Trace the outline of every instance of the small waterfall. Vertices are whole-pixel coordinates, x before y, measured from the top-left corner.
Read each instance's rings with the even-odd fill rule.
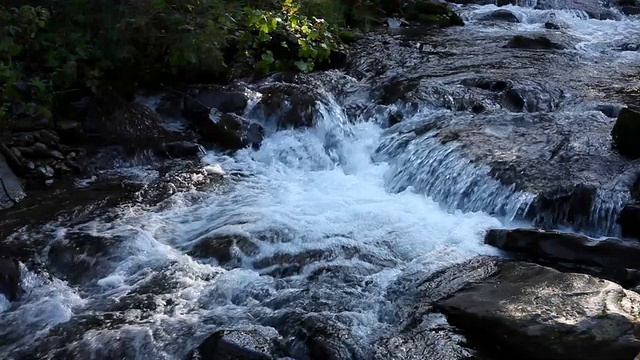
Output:
[[[389,161],[391,168],[386,179],[387,186],[391,192],[402,192],[409,188],[429,196],[442,204],[450,211],[459,210],[470,212],[484,211],[495,216],[505,217],[511,220],[524,217],[535,196],[532,194],[515,190],[513,186],[505,186],[490,176],[490,167],[476,164],[460,155],[457,150],[458,145],[450,143],[442,144],[433,131],[419,137],[412,133],[394,134],[385,139],[377,151],[378,159]]]

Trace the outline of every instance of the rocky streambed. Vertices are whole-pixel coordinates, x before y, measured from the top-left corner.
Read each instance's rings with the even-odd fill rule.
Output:
[[[345,69],[305,74],[276,74],[260,81],[238,81],[228,86],[197,86],[186,92],[141,93],[135,103],[108,103],[89,106],[85,124],[67,124],[57,132],[41,129],[16,135],[2,147],[1,175],[11,199],[3,199],[0,228],[0,351],[7,359],[395,359],[633,359],[640,351],[640,252],[636,197],[639,169],[636,145],[640,81],[639,22],[632,8],[589,2],[539,2],[515,5],[454,4],[466,26],[440,29],[411,26],[370,32],[353,45]],[[88,150],[63,144],[80,126],[108,146]],[[22,201],[21,182],[8,171],[53,189],[33,191]]]

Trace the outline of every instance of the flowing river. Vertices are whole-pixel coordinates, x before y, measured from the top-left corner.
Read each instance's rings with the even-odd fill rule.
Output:
[[[640,21],[615,12],[615,20],[594,20],[579,11],[557,9],[535,10],[532,3],[499,8],[493,5],[463,7],[459,10],[467,26],[440,30],[389,30],[370,35],[385,49],[359,49],[363,56],[351,60],[350,71],[317,74],[321,96],[312,128],[275,131],[270,120],[249,108],[244,115],[264,124],[268,132],[259,149],[244,149],[231,154],[208,150],[198,166],[222,170],[221,180],[218,185],[178,192],[159,204],[150,206],[143,201],[127,201],[80,216],[77,212],[42,225],[26,225],[5,234],[13,242],[45,244],[38,251],[49,271],[30,271],[23,265],[23,298],[13,305],[0,296],[0,356],[6,359],[182,359],[216,329],[256,329],[278,333],[285,338],[291,358],[307,359],[300,339],[325,326],[324,336],[334,349],[333,358],[375,359],[460,359],[478,356],[438,313],[414,309],[418,288],[437,271],[482,255],[501,255],[496,249],[482,243],[485,230],[533,223],[529,214],[536,195],[532,188],[503,185],[492,178],[490,167],[472,162],[453,142],[444,144],[426,130],[423,137],[407,131],[435,117],[464,118],[476,102],[460,83],[477,75],[519,80],[533,95],[521,114],[549,113],[563,119],[590,117],[607,118],[593,108],[600,103],[625,103],[624,93],[616,90],[637,87],[640,62]],[[596,236],[617,232],[613,217],[626,198],[612,190],[593,204],[582,228]],[[398,79],[419,79],[419,93],[410,104],[391,101],[386,106],[374,105],[371,93]],[[541,34],[567,42],[567,50],[531,51],[501,47],[517,34]],[[120,166],[117,177],[143,182],[162,176],[152,164],[132,163]],[[497,9],[509,9],[521,22],[480,21],[483,16]],[[499,107],[490,98],[481,105],[498,116],[518,112]],[[561,30],[544,29],[543,24],[552,18],[565,24]],[[390,113],[401,114],[402,123],[388,127]]]

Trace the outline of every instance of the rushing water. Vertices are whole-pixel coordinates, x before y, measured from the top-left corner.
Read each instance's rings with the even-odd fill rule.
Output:
[[[371,116],[352,123],[344,112],[349,100],[327,91],[316,112],[317,125],[309,129],[270,131],[259,150],[244,149],[231,156],[211,151],[202,159],[202,166],[218,165],[226,172],[224,185],[214,190],[193,190],[173,195],[169,201],[153,207],[127,203],[86,221],[52,223],[40,229],[26,228],[13,234],[11,240],[28,242],[36,238],[50,241],[48,261],[72,265],[80,260],[51,255],[51,249],[66,249],[87,239],[106,244],[107,249],[91,252],[91,246],[82,247],[79,257],[92,263],[89,271],[65,268],[49,273],[28,271],[23,264],[24,296],[12,305],[0,296],[0,352],[3,358],[76,358],[179,359],[217,328],[275,328],[286,337],[286,321],[315,313],[348,329],[358,348],[350,355],[363,359],[393,357],[370,345],[400,333],[409,314],[397,302],[400,280],[433,272],[482,254],[497,255],[496,250],[483,244],[483,234],[486,229],[515,225],[511,221],[522,217],[535,195],[508,187],[490,178],[488,168],[470,162],[458,153],[454,142],[443,145],[429,135],[416,140],[406,133],[385,128]],[[472,20],[498,8],[490,4],[462,10],[469,23],[465,28],[449,30],[448,35],[471,43],[475,37],[503,39],[507,34],[534,32],[552,15],[570,25],[564,32],[578,40],[567,53],[597,70],[599,61],[608,60],[608,66],[624,69],[640,59],[639,53],[614,50],[620,43],[639,39],[640,21],[630,19],[597,21],[575,11],[539,10],[507,5],[523,22],[519,24],[476,23]],[[223,263],[194,252],[206,238],[233,239]],[[435,359],[463,358],[470,354],[456,348],[462,340],[453,338],[433,344],[428,355]],[[593,216],[612,218],[612,209],[625,201],[603,190],[594,206]],[[433,102],[423,104],[399,127],[440,112]],[[575,89],[582,89],[591,78],[598,83],[604,75],[580,73],[575,75]],[[547,63],[532,61],[523,76],[548,72]],[[446,64],[443,71],[457,76],[484,68],[456,69],[457,64]],[[76,273],[68,283],[54,275]],[[134,173],[153,174],[134,166]],[[417,62],[413,68],[432,65]],[[479,59],[470,58],[470,66]]]

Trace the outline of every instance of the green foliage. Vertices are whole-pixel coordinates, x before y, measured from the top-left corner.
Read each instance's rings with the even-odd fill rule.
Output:
[[[302,7],[290,0],[82,0],[34,0],[18,8],[0,6],[0,84],[0,119],[18,120],[27,117],[42,116],[51,117],[57,108],[86,96],[108,94],[122,95],[142,86],[182,80],[189,76],[194,82],[204,77],[223,79],[235,62],[249,62],[261,73],[277,70],[294,69],[307,72],[313,70],[319,62],[328,62],[332,52],[345,50],[336,29],[344,24],[344,6],[340,0],[308,0]]]

